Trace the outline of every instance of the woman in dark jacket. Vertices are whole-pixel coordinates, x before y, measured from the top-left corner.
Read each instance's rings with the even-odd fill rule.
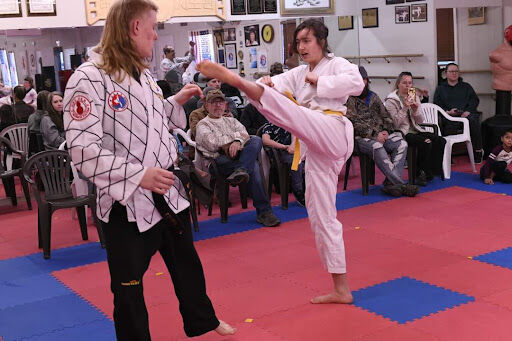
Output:
[[[43,136],[44,145],[46,149],[57,149],[61,143],[65,141],[65,133],[63,121],[63,95],[59,92],[51,92],[48,96],[48,109],[46,114],[41,117],[40,130]]]

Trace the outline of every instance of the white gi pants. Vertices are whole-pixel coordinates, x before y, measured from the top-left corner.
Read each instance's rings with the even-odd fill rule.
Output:
[[[328,272],[337,274],[346,273],[346,265],[342,226],[341,222],[337,220],[336,199],[338,176],[345,162],[350,156],[353,150],[353,127],[350,121],[344,117],[329,115],[297,105],[275,90],[264,85],[260,85],[264,88],[264,92],[259,102],[250,100],[262,114],[271,122],[287,130],[300,139],[307,146],[306,179],[306,205],[312,230],[314,234],[317,248],[323,264]]]

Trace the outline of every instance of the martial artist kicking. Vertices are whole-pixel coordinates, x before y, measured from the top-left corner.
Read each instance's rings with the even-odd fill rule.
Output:
[[[168,169],[177,161],[177,142],[169,132],[170,128],[186,126],[186,118],[182,106],[191,96],[202,93],[197,85],[188,85],[175,95],[164,100],[161,90],[153,79],[146,63],[146,58],[151,58],[154,42],[157,38],[157,7],[151,0],[124,0],[113,3],[107,17],[100,44],[93,49],[89,61],[81,65],[70,78],[65,93],[64,121],[66,130],[66,139],[73,162],[80,171],[97,186],[98,214],[103,223],[114,303],[114,322],[118,340],[150,340],[148,316],[143,293],[143,277],[154,254],[160,252],[171,276],[179,303],[185,331],[188,336],[197,336],[213,330],[222,335],[234,334],[235,329],[218,319],[206,291],[204,275],[200,260],[194,247],[190,225],[189,204],[183,184]],[[154,193],[163,196],[162,204],[157,207]],[[165,218],[158,212],[163,206]]]
[[[346,265],[342,225],[336,218],[337,213],[335,203],[338,177],[343,165],[353,152],[353,127],[349,120],[342,115],[346,110],[345,103],[350,95],[357,96],[363,91],[364,83],[357,66],[330,53],[327,43],[328,30],[323,23],[311,19],[305,21],[298,26],[294,34],[294,49],[308,65],[301,65],[285,73],[271,77],[266,76],[259,80],[259,84],[247,81],[218,64],[206,61],[199,64],[198,68],[204,75],[216,78],[242,90],[249,98],[252,104],[271,122],[289,131],[300,139],[307,146],[306,179],[306,206],[320,256],[327,271],[332,275],[335,290],[331,293],[313,298],[311,303],[353,303],[353,298],[346,277]],[[297,104],[283,96],[283,92],[290,92],[296,100]]]

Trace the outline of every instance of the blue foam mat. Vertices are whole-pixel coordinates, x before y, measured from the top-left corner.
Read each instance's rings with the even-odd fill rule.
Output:
[[[68,294],[6,308],[0,310],[0,334],[2,334],[6,341],[32,337],[69,328],[86,323],[103,320],[108,321],[108,319],[79,297],[72,293]]]
[[[512,247],[506,248],[478,256],[473,258],[475,260],[510,269],[512,269]]]
[[[81,324],[70,328],[66,328],[45,334],[36,336],[30,338],[31,341],[53,341],[57,340],[82,341],[111,341],[116,339],[115,330],[111,321],[104,319],[98,320],[88,323]]]
[[[355,305],[364,309],[402,324],[408,322],[469,302],[474,301],[474,297],[470,296],[407,277],[403,277],[357,290],[353,293]]]
[[[47,274],[43,274],[12,280],[4,280],[0,281],[0,310],[13,306],[26,304],[59,296],[70,294],[70,291],[54,278]]]

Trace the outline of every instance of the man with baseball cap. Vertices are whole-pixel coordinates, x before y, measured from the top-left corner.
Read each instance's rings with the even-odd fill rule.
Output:
[[[364,153],[372,158],[379,169],[383,172],[386,177],[383,186],[382,191],[387,194],[398,197],[403,195],[414,196],[419,192],[419,187],[414,185],[408,185],[402,178],[407,152],[407,143],[403,138],[400,133],[394,131],[393,121],[377,94],[370,90],[369,85],[369,77],[364,67],[360,66],[359,70],[364,82],[365,86],[362,93],[358,96],[350,96],[346,104],[347,108],[347,117],[352,122],[354,129],[355,140],[360,153]],[[389,152],[391,155],[391,161],[388,156]]]
[[[262,148],[261,138],[249,135],[244,127],[236,118],[223,116],[227,104],[225,96],[221,91],[216,89],[208,92],[204,103],[208,116],[197,123],[196,132],[196,148],[211,162],[215,162],[218,170],[228,176],[227,180],[232,186],[247,181],[257,213],[257,221],[266,226],[272,227],[280,224],[280,220],[274,215],[264,187],[257,158]]]

